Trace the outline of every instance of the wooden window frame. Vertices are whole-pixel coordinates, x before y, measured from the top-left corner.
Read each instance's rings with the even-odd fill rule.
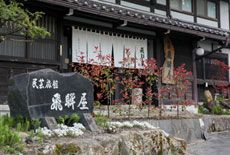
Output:
[[[191,12],[183,10],[176,9],[171,7],[171,2],[170,5],[170,10],[173,11],[185,14],[190,15],[194,15],[194,7],[193,3],[194,5],[194,0],[191,0],[191,4],[192,10],[191,8],[192,11]]]
[[[206,11],[205,9],[207,16],[199,15],[196,11],[197,17],[205,19],[214,21],[218,22],[219,16],[219,12],[220,8],[218,7],[220,7],[218,2],[214,0],[206,0],[206,2],[207,2],[205,7]],[[208,4],[207,6],[208,2],[210,2],[215,3],[216,7],[216,18],[210,17],[208,17]],[[196,5],[198,1],[199,0],[196,0]],[[195,7],[197,8],[197,4]],[[197,9],[196,10],[197,12]]]

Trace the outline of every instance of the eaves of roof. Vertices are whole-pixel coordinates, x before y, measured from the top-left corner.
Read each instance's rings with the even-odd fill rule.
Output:
[[[84,12],[89,12],[94,14],[103,16],[122,20],[126,20],[129,22],[134,22],[140,24],[147,25],[179,32],[187,33],[192,34],[198,36],[205,37],[217,40],[227,40],[228,36],[230,35],[230,31],[225,30],[211,27],[195,23],[192,23],[176,19],[172,19],[162,16],[130,8],[121,6],[116,4],[108,3],[100,1],[94,0],[36,0],[42,2],[49,3],[65,7]]]

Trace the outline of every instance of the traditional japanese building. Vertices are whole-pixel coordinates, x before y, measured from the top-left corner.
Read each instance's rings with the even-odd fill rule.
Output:
[[[213,78],[210,66],[214,63],[214,59],[220,60],[229,65],[230,57],[229,41],[230,27],[230,1],[224,0],[37,0],[35,1],[28,1],[25,5],[32,11],[42,11],[47,14],[38,22],[38,25],[44,27],[51,33],[51,37],[44,39],[38,39],[32,42],[3,41],[0,45],[0,104],[4,103],[7,99],[7,92],[8,78],[17,74],[37,70],[43,68],[51,68],[63,72],[72,72],[71,62],[78,63],[77,57],[81,51],[85,51],[86,62],[95,56],[93,47],[98,46],[103,54],[110,54],[114,56],[114,63],[115,67],[121,67],[118,62],[122,60],[124,56],[124,47],[130,49],[131,55],[137,58],[155,58],[162,67],[165,61],[164,46],[169,46],[164,42],[165,36],[168,36],[169,44],[174,47],[171,57],[173,57],[174,62],[172,67],[176,67],[184,63],[186,64],[186,69],[194,73],[190,78],[192,82],[187,93],[186,98],[196,105],[198,101],[203,101],[203,93],[205,89],[212,89],[212,87],[217,81]],[[8,36],[14,39],[27,39],[18,34]],[[0,33],[10,29],[10,25],[1,27]],[[229,84],[229,75],[223,82]],[[204,49],[204,55],[200,56],[196,52],[203,52]]]

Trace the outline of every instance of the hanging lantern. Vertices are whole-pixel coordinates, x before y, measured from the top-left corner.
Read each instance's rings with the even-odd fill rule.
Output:
[[[196,53],[199,57],[200,56],[204,55],[204,49],[200,47],[196,49]]]

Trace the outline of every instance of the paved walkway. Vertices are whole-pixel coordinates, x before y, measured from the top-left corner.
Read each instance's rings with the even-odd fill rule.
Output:
[[[230,132],[225,132],[223,133],[216,133],[211,135],[210,137],[211,138],[206,141],[200,141],[194,144],[189,144],[188,147],[187,155],[230,155]]]

